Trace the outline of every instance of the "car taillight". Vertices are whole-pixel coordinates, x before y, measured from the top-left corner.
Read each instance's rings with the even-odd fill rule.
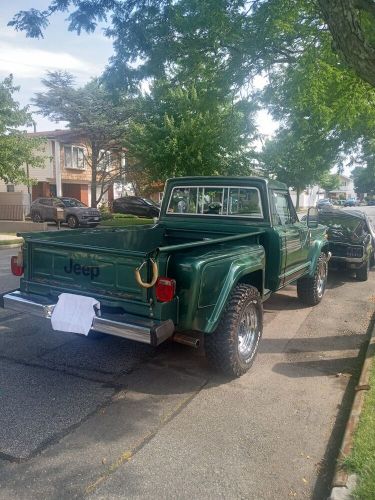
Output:
[[[158,302],[168,302],[172,301],[175,295],[176,283],[174,279],[163,277],[158,277],[155,288],[156,292],[156,297]]]
[[[24,272],[23,261],[22,253],[17,256],[12,256],[11,259],[11,271],[13,275],[18,276],[22,276]]]

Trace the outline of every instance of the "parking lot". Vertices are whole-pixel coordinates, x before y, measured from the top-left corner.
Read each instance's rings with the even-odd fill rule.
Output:
[[[86,337],[53,331],[45,320],[0,310],[0,499],[125,498],[243,498],[256,499],[295,498],[326,498],[362,358],[375,305],[375,270],[371,271],[369,282],[359,282],[349,275],[331,273],[327,292],[321,304],[314,308],[302,307],[297,299],[295,287],[290,286],[265,303],[265,331],[259,354],[251,372],[236,380],[229,380],[213,372],[206,362],[202,351],[167,342],[156,349],[117,338],[99,335]],[[0,250],[0,274],[2,291],[17,287],[17,279],[8,274],[8,261],[14,250]]]

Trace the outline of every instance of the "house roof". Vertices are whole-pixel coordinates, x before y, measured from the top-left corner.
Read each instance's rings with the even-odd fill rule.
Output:
[[[83,134],[82,133],[69,130],[65,129],[58,129],[54,130],[37,132],[29,132],[26,134],[30,137],[44,137],[48,139],[59,139],[63,140],[70,139],[74,137],[82,136]]]
[[[86,137],[84,131],[77,131],[65,129],[58,129],[54,130],[37,132],[28,132],[26,136],[33,137],[41,137],[49,139],[59,139],[63,142],[70,142],[73,140],[77,140],[77,138],[82,138]],[[115,151],[126,152],[127,149],[117,144],[113,140],[113,144],[110,145],[110,150]]]

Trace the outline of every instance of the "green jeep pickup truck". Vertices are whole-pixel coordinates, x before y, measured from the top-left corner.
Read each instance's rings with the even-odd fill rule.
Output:
[[[272,293],[291,283],[297,283],[297,295],[308,306],[319,304],[325,290],[329,255],[325,227],[308,217],[306,223],[299,222],[286,186],[281,183],[254,177],[190,177],[172,179],[167,182],[159,222],[151,226],[35,233],[23,233],[24,243],[23,252],[12,260],[13,273],[21,275],[20,289],[3,296],[3,307],[52,319],[60,294],[72,294],[77,301],[81,296],[94,298],[101,306],[93,315],[91,330],[113,335],[157,346],[168,338],[189,345],[196,345],[203,333],[206,354],[211,363],[220,370],[233,376],[240,376],[248,370],[254,360],[262,333],[262,303]]]

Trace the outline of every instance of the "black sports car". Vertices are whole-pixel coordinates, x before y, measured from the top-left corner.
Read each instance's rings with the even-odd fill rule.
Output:
[[[375,264],[375,231],[367,215],[358,210],[346,211],[339,209],[326,207],[319,212],[319,223],[327,226],[327,232],[329,243],[329,248],[332,254],[330,265],[338,268],[342,268],[355,271],[357,279],[365,282],[368,278],[370,267]]]
[[[160,209],[156,203],[151,200],[144,198],[133,196],[128,196],[113,200],[112,208],[114,213],[118,213],[129,214],[138,216],[143,217],[159,217]]]

